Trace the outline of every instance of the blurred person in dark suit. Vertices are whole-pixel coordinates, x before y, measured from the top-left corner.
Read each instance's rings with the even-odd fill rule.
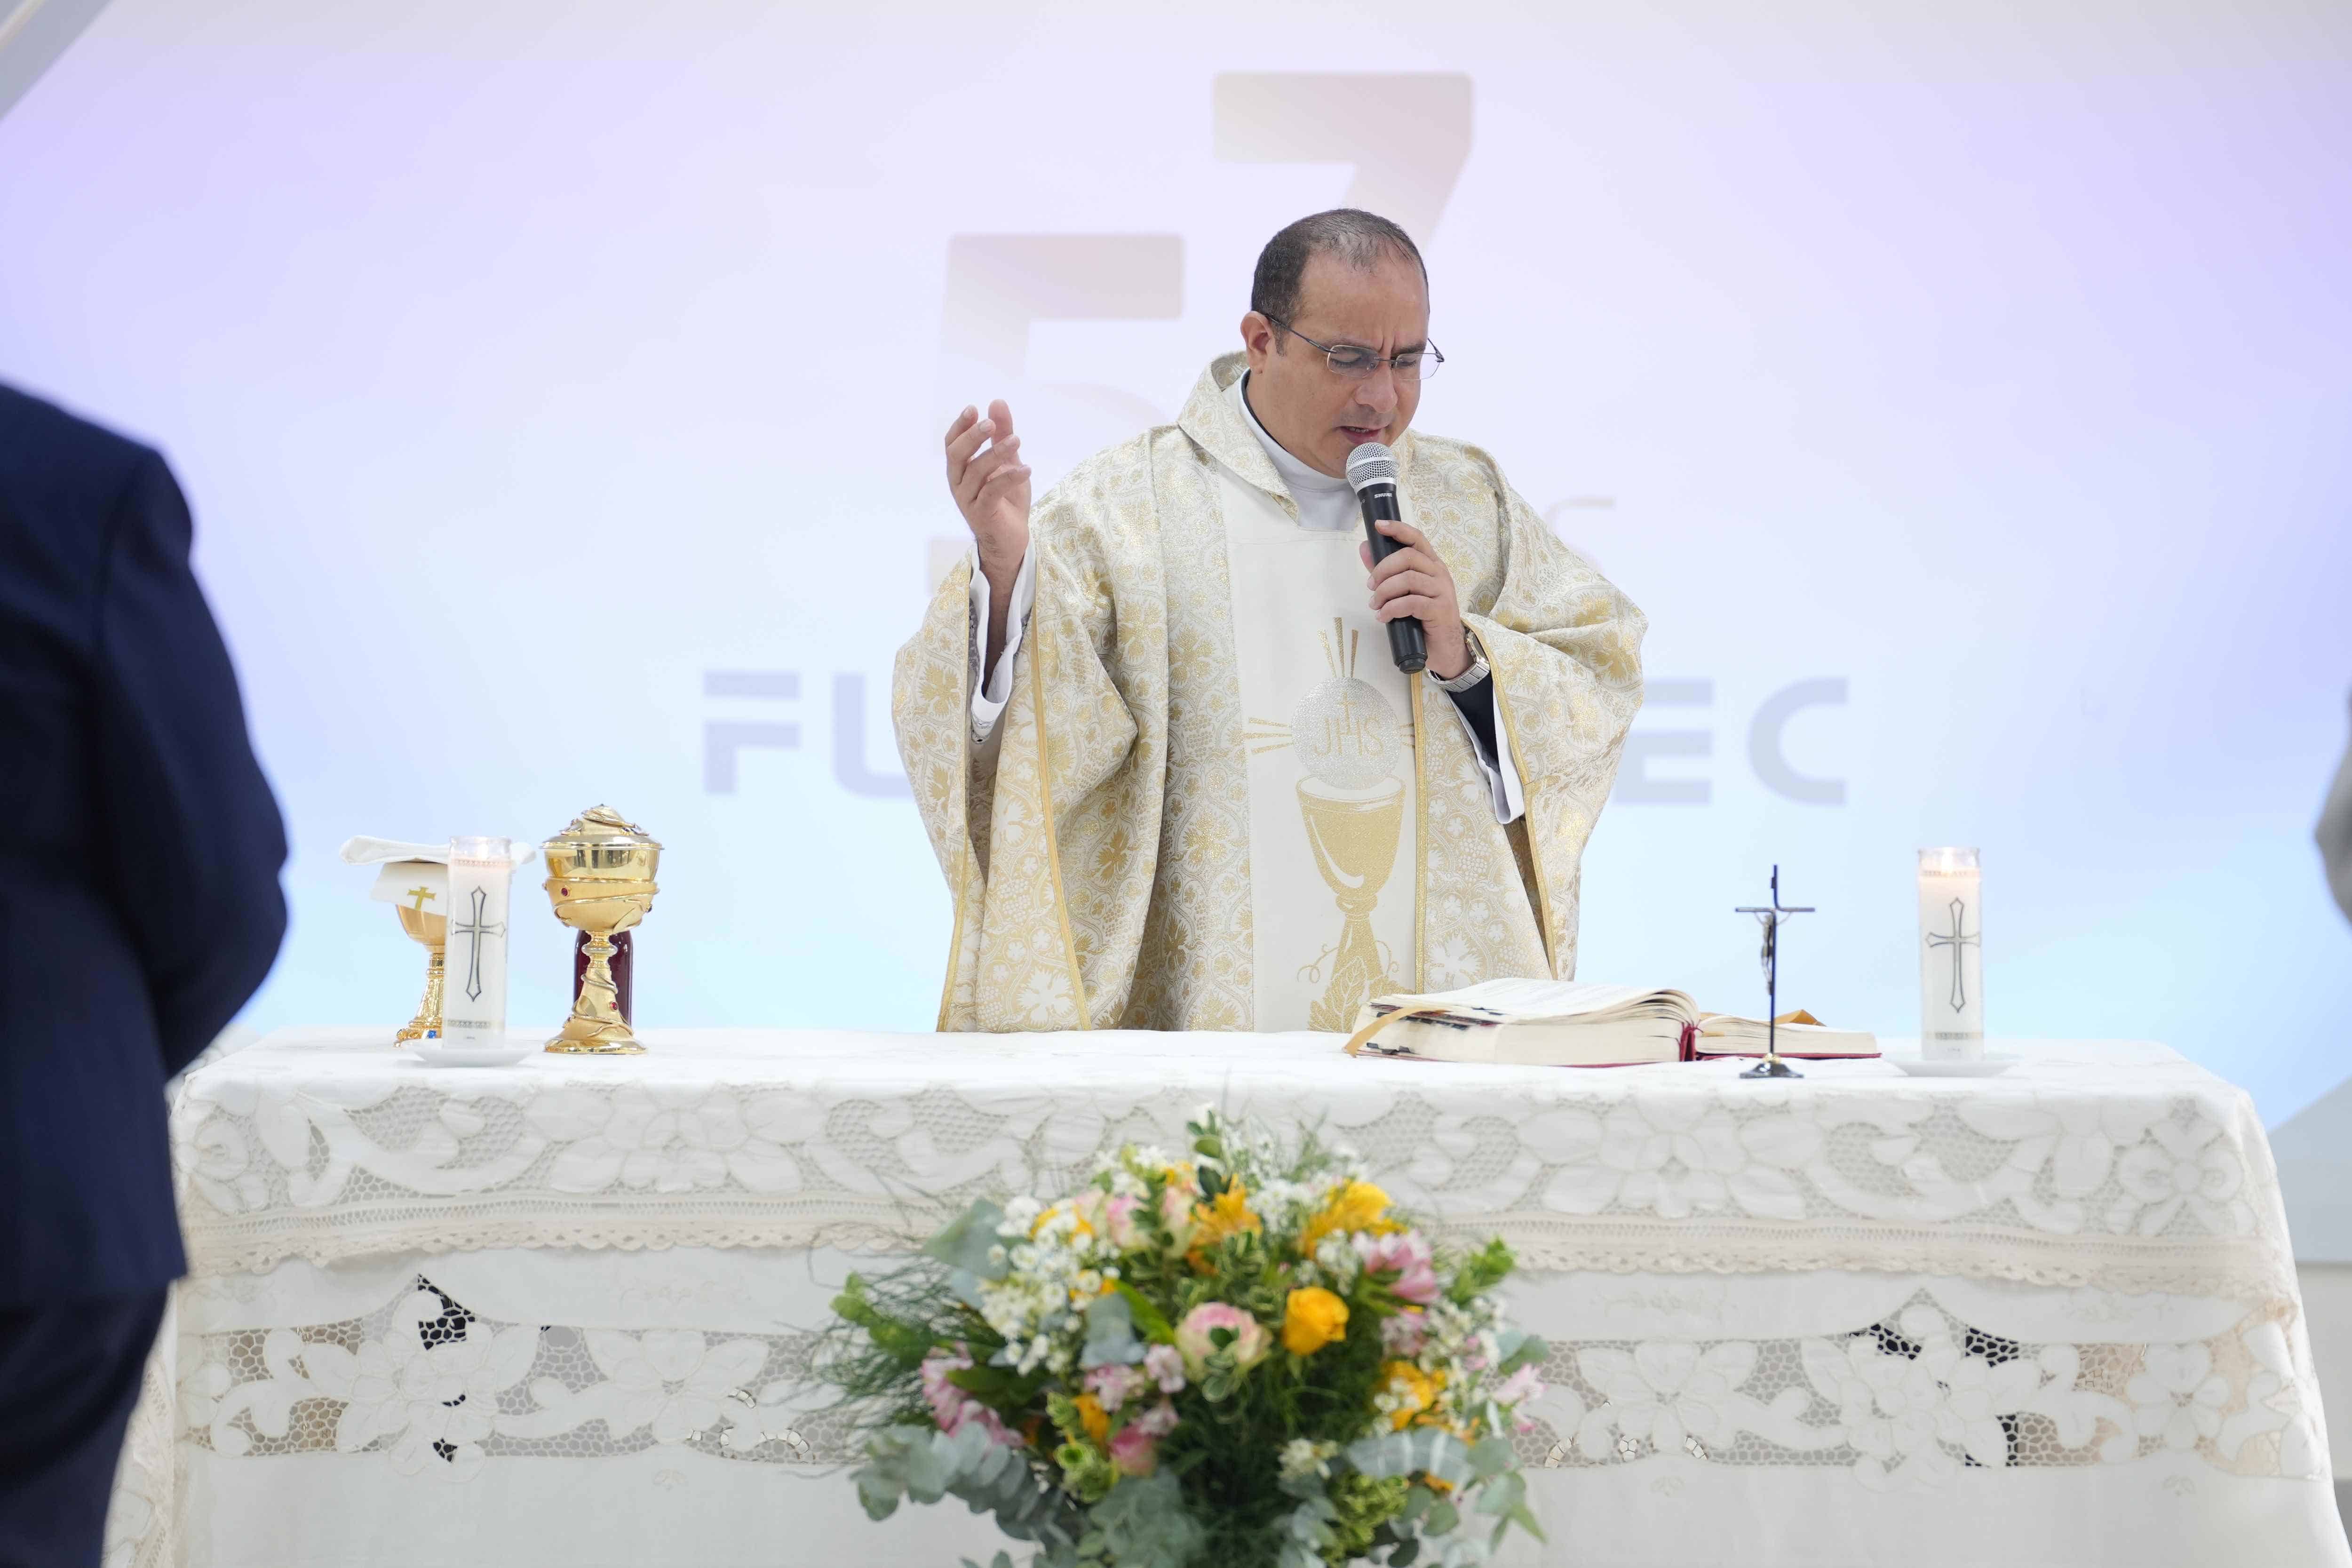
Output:
[[[286,856],[280,815],[250,747],[235,671],[190,564],[191,516],[159,454],[0,385],[0,1565],[74,1568],[98,1564],[112,1476],[170,1281],[184,1271],[166,1138],[163,1086],[229,1022],[270,970],[287,923],[278,875]]]

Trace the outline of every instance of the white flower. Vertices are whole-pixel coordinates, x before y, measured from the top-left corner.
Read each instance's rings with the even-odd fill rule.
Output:
[[[2186,1126],[2175,1120],[2158,1121],[2148,1131],[2156,1147],[2143,1143],[2126,1152],[2116,1167],[2116,1180],[2123,1190],[2109,1210],[2110,1226],[2118,1233],[2133,1229],[2147,1237],[2162,1234],[2185,1207],[2210,1234],[2238,1234],[2251,1228],[2251,1210],[2239,1197],[2245,1175],[2234,1144],[2221,1138],[2222,1127],[2200,1116]]]
[[[650,1330],[640,1335],[592,1328],[584,1332],[591,1356],[614,1386],[606,1424],[615,1437],[648,1426],[656,1443],[679,1444],[720,1424],[721,1401],[755,1375],[767,1358],[767,1347],[761,1340],[737,1339],[711,1348],[701,1332],[688,1330]]]
[[[2225,1379],[2213,1374],[2210,1350],[2200,1342],[2182,1344],[2151,1344],[2144,1351],[2143,1370],[2129,1380],[2125,1393],[2135,1407],[2135,1427],[2141,1437],[2162,1437],[2167,1447],[2179,1452],[2192,1449],[2200,1439],[2216,1436],[2221,1428],[2221,1410],[2230,1395]]]
[[[1302,1437],[1293,1439],[1285,1446],[1280,1454],[1280,1478],[1286,1481],[1300,1479],[1308,1475],[1328,1478],[1329,1473],[1328,1459],[1338,1452],[1338,1444],[1331,1442],[1318,1442]]]
[[[1708,1443],[1728,1443],[1735,1430],[1730,1417],[1733,1392],[1753,1373],[1757,1352],[1752,1342],[1730,1342],[1702,1350],[1686,1342],[1647,1342],[1630,1352],[1604,1347],[1586,1348],[1578,1353],[1583,1378],[1606,1395],[1606,1402],[1582,1416],[1577,1444],[1589,1458],[1604,1459],[1614,1450],[1609,1436],[1612,1428],[1628,1438],[1648,1438],[1661,1454],[1683,1451],[1689,1436]]]

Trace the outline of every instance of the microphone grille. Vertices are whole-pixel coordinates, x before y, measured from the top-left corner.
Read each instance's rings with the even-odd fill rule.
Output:
[[[1375,442],[1359,446],[1351,452],[1347,464],[1347,477],[1352,488],[1360,492],[1369,486],[1379,483],[1396,484],[1399,471],[1394,453],[1388,446]]]

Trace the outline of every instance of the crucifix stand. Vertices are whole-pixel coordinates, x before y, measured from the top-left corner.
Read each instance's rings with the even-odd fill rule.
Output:
[[[1734,911],[1758,916],[1762,929],[1761,962],[1768,987],[1768,1048],[1765,1059],[1738,1076],[1744,1079],[1795,1079],[1802,1076],[1780,1058],[1777,1049],[1777,965],[1779,928],[1783,921],[1799,913],[1815,912],[1813,907],[1790,907],[1780,904],[1779,869],[1775,863],[1770,879],[1771,902],[1767,907],[1741,906]]]

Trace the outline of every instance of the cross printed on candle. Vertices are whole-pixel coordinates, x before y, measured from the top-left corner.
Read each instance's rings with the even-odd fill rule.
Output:
[[[451,928],[453,934],[471,937],[467,994],[469,999],[478,1001],[481,994],[480,962],[482,941],[485,936],[503,936],[507,930],[507,923],[485,924],[483,920],[487,896],[485,889],[477,888],[472,890],[473,910],[470,922],[459,924]]]
[[[1930,933],[1927,939],[1929,947],[1949,947],[1952,960],[1952,985],[1949,1005],[1955,1013],[1964,1010],[1967,1004],[1962,959],[1964,947],[1970,945],[1980,946],[1980,932],[1969,932],[1964,930],[1965,902],[1958,897],[1950,900],[1951,928],[1949,933]]]

